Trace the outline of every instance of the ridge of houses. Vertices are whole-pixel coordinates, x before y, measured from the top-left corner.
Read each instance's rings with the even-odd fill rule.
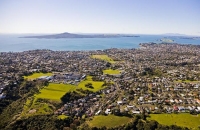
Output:
[[[139,49],[117,49],[115,48],[103,50],[89,51],[62,51],[40,50],[36,50],[20,52],[0,52],[0,99],[6,98],[6,93],[4,90],[9,84],[18,84],[24,75],[28,75],[35,72],[53,72],[54,76],[42,77],[38,79],[44,79],[50,82],[62,82],[74,84],[89,75],[96,77],[102,80],[115,82],[114,84],[108,85],[106,88],[95,93],[86,95],[85,97],[75,101],[66,102],[64,106],[57,110],[54,114],[61,114],[77,116],[82,116],[83,114],[90,116],[101,114],[108,114],[113,113],[117,114],[122,113],[131,113],[136,114],[144,112],[160,113],[163,112],[167,113],[176,112],[200,112],[200,46],[194,45],[171,44],[167,43],[158,44],[154,43],[143,43]],[[116,61],[116,63],[108,65],[107,61],[91,58],[91,55],[100,55],[102,54],[107,55]],[[108,69],[117,69],[122,72],[118,75],[103,74],[103,70]]]

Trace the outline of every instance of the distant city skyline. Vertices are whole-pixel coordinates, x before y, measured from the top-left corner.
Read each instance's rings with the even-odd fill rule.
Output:
[[[8,0],[2,0],[0,3],[0,33],[61,33],[65,32],[76,33],[111,33],[134,34],[156,34],[175,33],[200,36],[200,1],[198,0],[127,0],[81,0],[77,1],[73,0]]]

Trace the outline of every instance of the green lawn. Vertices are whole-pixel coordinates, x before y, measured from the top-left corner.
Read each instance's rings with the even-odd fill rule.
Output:
[[[59,114],[58,119],[63,119],[61,120],[68,118],[68,116],[64,115],[60,115]]]
[[[179,114],[150,114],[150,118],[146,118],[149,120],[155,120],[159,122],[160,124],[169,125],[174,125],[186,127],[194,129],[198,129],[198,126],[200,126],[200,115],[192,115],[188,113],[183,113]]]
[[[92,80],[92,76],[88,76],[87,75],[86,80],[82,81],[78,84],[78,88],[82,88],[84,90],[88,89],[89,90],[95,92],[100,90],[104,88],[106,88],[101,86],[105,83],[101,81],[94,81]],[[94,89],[89,88],[85,87],[86,84],[90,83],[91,83],[94,88]]]
[[[51,76],[53,74],[51,73],[35,73],[29,76],[24,76],[23,75],[24,79],[30,80],[33,80],[38,78],[42,76]]]
[[[115,63],[115,61],[111,58],[107,56],[109,55],[92,55],[92,59],[93,58],[104,60],[111,63]]]
[[[35,97],[38,98],[48,99],[52,100],[56,100],[60,101],[60,98],[67,92],[72,91],[76,89],[76,86],[67,84],[68,85],[64,84],[61,84],[49,83],[49,85],[41,89],[39,94],[35,94]]]
[[[107,69],[108,70],[103,70],[103,73],[106,74],[115,75],[116,74],[120,74],[120,71],[119,70]]]
[[[104,127],[102,126],[110,127],[114,127],[122,125],[127,123],[131,121],[131,118],[123,116],[118,116],[112,115],[104,116],[100,115],[98,116],[94,116],[94,118],[90,121],[88,123],[90,127]]]

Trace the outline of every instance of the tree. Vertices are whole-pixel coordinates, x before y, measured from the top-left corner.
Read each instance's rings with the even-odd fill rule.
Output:
[[[140,119],[137,124],[136,126],[138,130],[144,130],[144,123],[146,122],[144,122]]]
[[[89,83],[85,84],[85,87],[89,88],[94,89],[94,86],[93,88],[92,83]]]
[[[109,62],[107,62],[106,65],[106,67],[109,67],[107,68],[111,67],[111,63]]]

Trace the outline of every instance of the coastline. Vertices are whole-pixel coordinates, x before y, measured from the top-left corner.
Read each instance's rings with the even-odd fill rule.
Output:
[[[55,51],[86,51],[112,49],[110,48],[127,49],[140,48],[140,43],[148,43],[150,42],[159,43],[158,39],[161,39],[167,36],[159,35],[140,35],[140,37],[127,37],[107,38],[67,38],[51,39],[47,39],[41,38],[43,39],[33,38],[17,38],[24,35],[0,35],[0,52],[21,52],[30,50],[43,49],[47,49]],[[200,39],[195,40],[191,39],[181,39],[178,37],[169,37],[177,43],[184,44],[200,45]]]

